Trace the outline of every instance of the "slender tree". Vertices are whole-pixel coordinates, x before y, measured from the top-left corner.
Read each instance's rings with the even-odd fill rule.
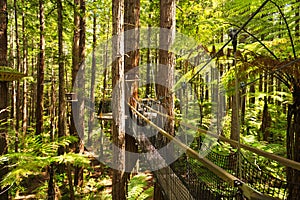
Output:
[[[63,41],[63,16],[62,12],[63,8],[61,0],[57,0],[58,23],[58,45],[59,53],[58,57],[59,73],[59,100],[58,121],[58,137],[62,137],[65,136],[66,132],[66,113],[65,92],[65,71],[64,62]],[[59,155],[63,154],[64,150],[63,148],[59,148],[59,152],[58,153]]]
[[[170,134],[174,136],[174,120],[172,120],[174,113],[174,95],[171,91],[174,84],[175,60],[175,54],[169,50],[175,40],[176,22],[175,16],[176,6],[176,0],[160,0],[160,27],[161,29],[159,37],[159,64],[157,69],[156,82],[156,91],[157,97],[160,101],[167,113],[171,118],[167,119],[164,125],[164,130]],[[160,189],[156,183],[154,194],[156,198],[160,199]],[[159,144],[160,147],[167,144],[167,140],[164,138],[161,139],[162,143],[163,144]],[[173,151],[170,148],[169,151]]]
[[[165,108],[169,116],[174,116],[174,96],[171,91],[174,83],[175,56],[175,54],[169,51],[174,41],[175,32],[176,26],[175,14],[176,8],[176,4],[175,0],[160,0],[160,28],[162,28],[159,38],[159,63],[157,71],[156,82],[157,84],[156,89],[157,97],[161,100],[162,104]],[[165,130],[171,134],[174,134],[174,122],[171,118],[166,125]]]
[[[7,145],[7,141],[6,137],[7,131],[4,123],[5,123],[8,117],[8,109],[7,111],[8,103],[8,84],[9,83],[0,81],[0,155],[6,154],[8,146]],[[5,0],[0,0],[0,67],[5,67],[8,65],[7,58],[7,5],[7,1]],[[8,192],[5,188],[1,188],[0,186],[0,199],[4,200],[8,199]],[[8,172],[6,167],[4,166],[6,165],[0,165],[0,180],[2,180],[3,176]]]
[[[97,18],[95,10],[93,13],[93,39],[92,62],[92,70],[90,88],[91,86],[90,93],[90,108],[94,108],[95,106],[95,81],[96,75],[95,77],[96,71],[96,54],[95,56],[97,37],[97,33],[96,29],[97,25]],[[93,128],[94,120],[94,109],[91,109],[89,113],[88,128],[88,140],[87,144],[89,147],[92,143],[91,139],[92,140],[91,136]],[[94,0],[94,5],[96,2],[96,0]]]
[[[114,200],[126,200],[125,183],[126,177],[124,176],[125,162],[125,115],[125,106],[124,101],[125,97],[124,86],[124,50],[122,34],[124,30],[124,0],[113,0],[112,2],[113,34],[115,37],[112,44],[113,49],[112,60],[113,60],[112,67],[112,85],[114,89],[114,92],[112,101],[113,105],[113,124],[112,128],[113,146],[113,161],[114,165],[113,174],[113,180],[112,196]]]
[[[73,35],[72,52],[72,87],[75,87],[76,85],[76,78],[79,68],[79,50],[80,30],[80,26],[79,28],[80,22],[79,4],[79,0],[74,0],[74,31]],[[74,136],[76,135],[76,133],[74,121],[74,116],[78,116],[78,110],[77,105],[72,104],[72,108],[71,119],[70,134]]]
[[[50,109],[49,107],[50,113],[50,122],[51,126],[50,137],[50,141],[53,142],[55,137],[56,127],[55,119],[56,115],[56,105],[55,107],[56,101],[56,92],[55,77],[55,73],[53,67],[51,70],[51,80],[52,78],[51,85],[51,90],[49,95],[50,97]],[[54,164],[52,163],[48,168],[49,179],[48,182],[48,190],[47,192],[48,196],[48,200],[52,200],[55,199],[55,195],[54,176]]]
[[[146,87],[145,96],[148,96],[151,92],[151,85],[153,84],[150,84],[151,72],[151,50],[149,47],[147,50],[147,75],[146,80],[147,82]],[[151,23],[148,23],[148,31],[147,40],[147,44],[150,48],[151,42]],[[151,7],[149,15],[149,19],[153,18],[152,17],[152,9]],[[152,0],[150,0],[150,4],[152,4]]]
[[[140,10],[140,0],[125,0],[124,3],[125,10],[124,17],[124,28],[125,32],[124,39],[125,54],[126,54],[124,67],[125,73],[125,82],[126,80],[125,89],[125,103],[130,102],[131,106],[136,107],[136,102],[134,101],[138,99],[138,79],[139,75],[138,71],[139,59],[139,36]],[[131,121],[128,117],[126,121],[126,126],[130,130],[126,129],[125,142],[125,146],[126,152],[137,152],[138,150],[135,139],[130,132],[131,132]],[[127,166],[125,174],[127,182],[130,178],[130,174],[128,171],[132,171],[136,163],[136,158],[130,157],[131,153],[126,153],[125,162]],[[129,109],[125,109],[125,114],[129,117]]]
[[[23,114],[22,121],[22,125],[23,139],[25,135],[27,130],[28,118],[28,100],[27,96],[28,94],[27,81],[25,78],[23,81],[23,110],[22,114]],[[22,14],[22,28],[23,38],[22,36],[23,44],[23,71],[26,76],[28,73],[28,51],[27,40],[27,36],[25,32],[25,13],[23,9]],[[24,0],[22,0],[22,4],[24,7]]]
[[[20,108],[20,91],[21,93],[20,86],[20,82],[18,79],[16,82],[16,94],[15,105],[16,111],[15,116],[16,120],[15,133],[16,138],[15,139],[15,152],[18,152],[19,137],[19,133],[20,121],[21,112],[19,112]],[[15,23],[15,33],[16,51],[16,68],[19,72],[21,69],[21,64],[20,47],[19,34],[18,15],[18,9],[17,2],[18,1],[14,0],[14,5],[15,13],[14,11]]]
[[[85,34],[86,28],[85,11],[86,9],[85,4],[85,0],[80,0],[80,18],[79,25],[80,31],[79,38],[80,36],[79,43],[79,68],[80,72],[77,74],[77,78],[78,98],[77,106],[79,110],[78,109],[78,114],[77,127],[76,125],[78,135],[79,137],[79,143],[78,143],[76,148],[76,152],[82,154],[84,153],[84,125],[85,127],[84,120],[84,113],[85,99],[84,101],[85,75],[84,73],[85,69],[85,44],[86,32]],[[81,187],[83,184],[83,168],[81,167],[76,167],[75,171],[74,184]]]
[[[74,0],[74,27],[72,53],[72,86],[73,88],[77,86],[76,79],[79,69],[79,51],[80,31],[80,16],[79,9],[80,1],[78,0]],[[77,136],[77,132],[75,128],[75,116],[79,116],[79,112],[78,105],[74,102],[72,105],[71,121],[70,130],[70,134],[74,136]],[[74,185],[78,185],[78,172],[77,174],[75,169],[74,184]],[[69,185],[73,185],[71,178],[69,176]],[[71,146],[75,148],[76,144],[75,144]],[[70,175],[71,173],[72,172],[67,173]],[[70,169],[70,168],[71,167],[67,168]]]
[[[44,94],[43,96],[44,90],[44,79],[45,59],[45,42],[44,31],[45,27],[44,6],[44,0],[39,0],[39,13],[40,31],[39,58],[38,62],[37,79],[37,98],[35,115],[36,117],[36,134],[38,135],[42,133],[43,129],[43,118],[44,98]]]

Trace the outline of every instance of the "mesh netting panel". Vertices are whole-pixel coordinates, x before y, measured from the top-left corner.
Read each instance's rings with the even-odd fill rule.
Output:
[[[194,199],[190,192],[187,188],[185,184],[183,184],[181,180],[173,170],[169,167],[164,167],[166,168],[163,168],[153,172],[157,182],[160,186],[161,187],[164,198],[172,200],[190,200]]]
[[[215,164],[220,167],[232,174],[235,175],[236,173],[237,168],[237,164],[238,154],[233,152],[231,154],[227,155],[222,155],[217,153],[213,151],[210,151],[206,157],[207,158]]]
[[[266,170],[267,169],[262,170],[257,166],[256,166],[249,161],[241,154],[242,161],[241,168],[241,179],[255,189],[259,191],[264,194],[271,195],[269,196],[277,197],[281,199],[285,199],[287,196],[288,189],[288,184],[285,180],[281,180],[273,176],[270,171]]]
[[[290,190],[294,190],[296,188],[300,188],[300,184],[294,183],[288,183],[287,181],[279,179],[273,176],[271,172],[265,169],[263,170],[246,159],[244,155],[241,152],[241,165],[240,167],[241,175],[240,179],[258,191],[266,195],[274,197],[281,199],[286,199]],[[228,155],[222,155],[218,153],[211,151],[207,156],[208,159],[213,162],[220,167],[224,169],[233,175],[237,175],[236,171],[238,168],[238,153],[232,153]]]
[[[195,199],[227,199],[229,200],[236,199],[238,194],[237,189],[232,187],[221,179],[208,169],[202,165],[198,161],[191,158],[182,157],[172,164],[172,168],[174,171],[186,186]]]

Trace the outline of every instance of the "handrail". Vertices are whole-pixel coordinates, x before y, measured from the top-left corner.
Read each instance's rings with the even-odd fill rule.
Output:
[[[250,146],[242,143],[240,143],[241,148],[252,152],[257,154],[258,155],[265,157],[269,159],[274,160],[287,167],[289,167],[300,171],[300,163],[281,156],[276,155]],[[199,128],[187,123],[180,121],[180,124],[186,127],[194,130],[202,134],[211,136],[216,138],[224,142],[226,142],[233,146],[233,147],[237,147],[238,146],[238,142],[234,140],[225,137],[221,135],[218,135],[209,131]],[[146,105],[142,105],[144,106],[148,109],[162,116],[170,119],[173,120],[179,121],[179,120],[173,117],[166,114],[160,112]],[[136,101],[139,103],[141,102]]]
[[[204,157],[202,157],[199,153],[192,149],[188,146],[184,144],[179,140],[162,129],[152,122],[139,112],[132,106],[129,103],[128,105],[134,113],[135,113],[164,136],[170,140],[174,141],[177,145],[184,149],[189,156],[199,161],[206,167],[215,174],[226,182],[228,182],[231,186],[236,187],[237,187],[242,190],[245,197],[250,199],[263,200],[272,200],[277,199],[269,196],[265,195],[252,188],[236,177],[234,176],[215,164]]]

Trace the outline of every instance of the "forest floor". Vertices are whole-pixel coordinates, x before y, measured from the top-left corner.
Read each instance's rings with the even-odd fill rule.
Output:
[[[112,200],[112,170],[108,167],[104,165],[94,158],[90,158],[90,166],[84,170],[84,183],[82,187],[75,188],[75,198],[79,200]],[[46,170],[38,175],[31,175],[26,178],[22,183],[22,188],[26,188],[26,190],[18,189],[11,199],[18,200],[28,199],[33,200],[42,199],[46,199],[47,195],[47,191],[46,190],[49,178],[49,175]],[[141,200],[148,200],[152,199],[153,195],[153,177],[151,172],[140,172],[134,174],[129,182],[128,187],[128,200],[134,200],[138,199]],[[55,183],[56,189],[56,200],[69,200],[69,185],[67,180],[67,176],[65,174],[61,176],[56,175],[56,180],[62,178],[64,183],[56,181]]]

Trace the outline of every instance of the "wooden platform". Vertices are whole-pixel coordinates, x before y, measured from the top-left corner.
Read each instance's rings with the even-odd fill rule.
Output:
[[[100,114],[97,118],[100,120],[112,120],[113,118],[113,117],[112,113],[104,113]]]
[[[18,80],[26,76],[24,75],[26,74],[18,73],[20,72],[8,71],[0,71],[0,81],[10,82]]]

